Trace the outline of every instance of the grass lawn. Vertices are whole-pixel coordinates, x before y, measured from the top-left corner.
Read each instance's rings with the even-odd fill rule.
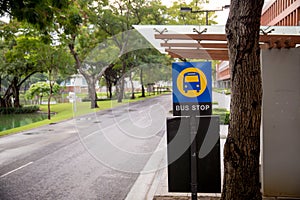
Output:
[[[7,130],[0,132],[0,136],[2,136],[19,132],[28,130],[45,125],[58,122],[69,119],[71,119],[76,116],[79,116],[111,108],[138,101],[151,98],[158,96],[159,95],[154,95],[150,96],[146,96],[145,98],[125,99],[124,99],[122,103],[117,103],[117,101],[115,100],[99,101],[98,104],[99,108],[94,109],[90,109],[90,102],[84,102],[76,103],[76,110],[75,106],[71,103],[64,103],[51,105],[51,112],[55,113],[55,114],[51,116],[51,120],[46,119],[38,122],[33,123],[23,126]],[[40,105],[40,107],[41,111],[47,113],[47,105]],[[75,113],[74,110],[75,110],[77,111]]]

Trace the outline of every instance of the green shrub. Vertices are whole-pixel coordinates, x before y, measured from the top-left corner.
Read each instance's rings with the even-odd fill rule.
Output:
[[[212,115],[219,115],[220,117],[220,124],[224,124],[228,125],[229,123],[229,118],[230,112],[225,108],[214,108],[212,113],[214,114]]]
[[[6,108],[0,107],[0,114],[18,114],[33,113],[38,111],[39,109],[39,107],[35,105],[36,106],[29,106],[21,107],[17,108],[11,107]]]

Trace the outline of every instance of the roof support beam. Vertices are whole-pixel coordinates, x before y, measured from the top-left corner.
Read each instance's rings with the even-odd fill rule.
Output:
[[[167,41],[177,40],[190,41],[188,42],[169,42],[161,43],[161,47],[166,47],[165,51],[173,58],[194,59],[219,60],[228,60],[228,49],[227,42],[225,34],[155,34],[155,39],[161,39]],[[300,35],[279,35],[265,34],[260,36],[260,46],[262,49],[269,48],[267,49],[276,48],[292,48],[296,47],[296,44],[300,44]]]
[[[167,39],[172,40],[170,39],[181,40],[197,40],[195,41],[207,40],[222,41],[226,41],[226,37],[225,34],[155,34],[155,39]]]
[[[189,50],[187,49],[167,49],[165,50],[171,57],[176,58],[182,58],[197,59],[216,60],[228,60],[228,50],[212,50],[194,49]]]
[[[196,48],[206,48],[221,49],[219,48],[223,49],[227,49],[228,48],[227,43],[161,43],[161,47],[170,47],[168,48],[175,47],[179,47]]]
[[[223,41],[227,41],[226,39],[226,35],[224,34],[155,34],[155,39],[166,39],[173,40],[171,39],[178,40],[193,40],[200,41],[204,40]],[[287,41],[288,40],[293,41],[293,43],[300,44],[300,36],[298,35],[260,35],[260,42],[268,42],[271,40],[275,41],[280,39],[281,40]]]

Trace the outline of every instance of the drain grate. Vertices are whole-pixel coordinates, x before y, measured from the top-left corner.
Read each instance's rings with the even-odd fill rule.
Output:
[[[45,132],[26,132],[28,133],[24,133],[24,135],[34,135],[43,134]]]
[[[55,130],[53,129],[45,129],[47,130],[42,130],[38,132],[27,132],[23,134],[25,135],[32,135],[45,134],[49,132],[51,132]]]

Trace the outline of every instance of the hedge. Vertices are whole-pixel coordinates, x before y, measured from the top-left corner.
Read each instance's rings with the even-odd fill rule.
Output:
[[[213,115],[219,115],[220,117],[220,124],[227,124],[225,125],[229,124],[229,118],[230,112],[225,108],[214,108],[213,111]]]

